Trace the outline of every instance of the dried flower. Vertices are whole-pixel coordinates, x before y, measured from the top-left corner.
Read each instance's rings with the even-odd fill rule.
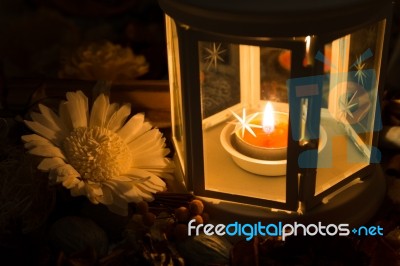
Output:
[[[173,170],[173,163],[165,156],[170,152],[165,146],[165,140],[159,130],[152,127],[149,122],[144,122],[144,114],[136,114],[125,123],[131,111],[130,105],[126,104],[119,107],[116,103],[110,104],[108,96],[102,94],[95,100],[90,115],[88,111],[88,98],[80,91],[66,93],[67,101],[60,104],[58,115],[44,105],[39,105],[40,113],[31,113],[32,121],[25,121],[25,124],[37,134],[22,136],[25,146],[31,154],[45,157],[38,166],[39,170],[48,171],[50,179],[71,190],[72,196],[86,195],[93,204],[103,203],[112,211],[122,215],[127,215],[127,203],[153,200],[153,193],[165,190],[165,182],[159,177],[168,177]]]
[[[99,80],[122,81],[127,81],[132,80],[148,72],[149,67],[144,56],[142,55],[135,55],[130,48],[125,48],[109,42],[103,43],[93,43],[79,48],[73,56],[65,58],[63,67],[59,74],[60,78],[74,78],[88,80]]]

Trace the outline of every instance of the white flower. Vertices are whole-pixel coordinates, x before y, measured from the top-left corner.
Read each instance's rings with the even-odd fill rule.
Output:
[[[144,114],[136,114],[125,123],[131,111],[130,105],[126,104],[119,107],[116,103],[110,104],[108,97],[102,94],[95,100],[90,115],[88,111],[88,98],[80,91],[66,93],[67,100],[59,105],[59,116],[49,108],[43,105],[39,105],[40,113],[31,113],[32,121],[25,121],[25,124],[37,134],[22,136],[25,146],[31,154],[45,157],[38,166],[40,170],[49,172],[49,178],[71,190],[72,196],[86,195],[93,204],[102,203],[115,213],[127,215],[127,202],[151,201],[154,193],[165,190],[166,186],[164,181],[159,177],[168,177],[173,170],[173,163],[165,156],[170,152],[165,146],[165,140],[159,130],[152,127],[149,122],[144,122]]]
[[[110,42],[105,42],[103,43],[94,43],[78,48],[74,55],[64,58],[63,67],[58,74],[62,78],[75,78],[87,80],[97,80],[124,81],[132,80],[147,73],[149,69],[149,66],[144,55],[135,55],[130,48],[121,46]]]

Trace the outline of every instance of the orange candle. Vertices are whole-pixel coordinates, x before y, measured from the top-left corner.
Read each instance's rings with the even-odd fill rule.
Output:
[[[260,147],[269,148],[282,148],[287,147],[288,131],[288,126],[287,122],[278,122],[274,127],[274,129],[269,133],[265,132],[263,128],[253,128],[253,132],[256,133],[254,137],[250,132],[246,131],[243,136],[242,139],[249,144]],[[261,125],[260,119],[255,119],[251,122],[252,124]]]
[[[288,114],[281,112],[275,112],[272,107],[271,103],[268,102],[263,113],[256,113],[249,116],[253,118],[246,122],[247,127],[246,130],[242,126],[236,131],[235,136],[234,145],[239,152],[250,157],[263,160],[282,160],[286,159],[288,135]]]

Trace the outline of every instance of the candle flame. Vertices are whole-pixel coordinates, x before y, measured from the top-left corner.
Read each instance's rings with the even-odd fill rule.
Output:
[[[311,37],[309,34],[305,39],[306,47],[306,54],[308,55],[310,51]]]
[[[264,132],[268,134],[273,132],[275,127],[275,123],[274,112],[272,105],[270,102],[267,102],[266,106],[264,110],[263,117],[263,121],[262,125]]]

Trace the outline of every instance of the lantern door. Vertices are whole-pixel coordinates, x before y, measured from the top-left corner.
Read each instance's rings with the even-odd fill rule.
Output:
[[[300,143],[306,143],[299,156],[299,165],[302,175],[300,185],[301,197],[307,208],[311,208],[321,202],[327,202],[333,197],[348,187],[362,183],[362,178],[374,174],[374,163],[378,163],[380,159],[380,153],[377,147],[377,132],[381,129],[380,112],[378,89],[382,82],[380,78],[384,35],[387,34],[385,27],[386,21],[382,20],[340,37],[320,36],[319,41],[320,45],[314,55],[314,73],[322,72],[316,69],[323,69],[323,74],[288,81],[289,90],[310,83],[315,83],[316,91],[310,91],[310,95],[301,99],[303,113],[314,112],[312,104],[320,105],[319,114],[308,114],[309,118],[316,119],[320,116],[319,127],[320,131],[316,128],[312,129],[313,134],[305,129],[299,139]],[[314,146],[307,147],[307,143],[315,141]],[[311,126],[316,121],[310,121],[306,126]],[[309,160],[314,157],[318,160]]]

